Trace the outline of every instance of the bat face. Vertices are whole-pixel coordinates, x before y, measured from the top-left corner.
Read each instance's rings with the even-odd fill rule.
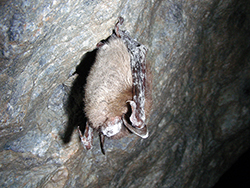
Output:
[[[115,26],[114,32],[106,41],[102,41],[97,44],[98,51],[97,52],[96,59],[89,73],[85,87],[85,97],[84,101],[85,105],[84,111],[88,120],[84,135],[79,130],[82,142],[83,142],[87,149],[91,148],[93,135],[93,129],[99,131],[102,152],[105,153],[103,148],[105,136],[106,137],[117,139],[127,135],[130,133],[134,133],[143,138],[148,138],[148,132],[145,124],[146,116],[149,112],[150,102],[149,96],[147,90],[146,63],[145,63],[147,48],[130,37],[127,31],[119,30],[119,26],[124,21],[120,16],[119,20]]]

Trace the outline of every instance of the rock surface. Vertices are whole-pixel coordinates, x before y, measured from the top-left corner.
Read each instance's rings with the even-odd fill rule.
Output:
[[[193,1],[163,0],[135,1],[87,1],[83,0],[57,1],[6,0],[0,2],[0,54],[1,82],[0,167],[0,187],[212,187],[227,168],[250,146],[250,3],[246,0],[221,1],[217,0]],[[73,127],[81,122],[81,106],[78,105],[81,100],[82,80],[77,77],[70,77],[85,52],[91,51],[100,40],[109,36],[119,15],[125,18],[123,28],[129,31],[132,36],[149,48],[147,61],[151,67],[154,76],[153,89],[154,106],[148,122],[150,137],[144,140],[134,135],[118,140],[109,140],[105,143],[106,155],[101,154],[97,133],[95,137],[93,150],[85,151],[80,143],[77,132]],[[67,135],[67,144],[63,143],[62,134]]]

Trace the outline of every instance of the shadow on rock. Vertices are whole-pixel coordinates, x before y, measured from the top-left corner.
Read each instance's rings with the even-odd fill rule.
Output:
[[[74,81],[71,88],[70,89],[67,101],[65,106],[65,110],[68,117],[68,120],[66,128],[64,134],[62,135],[62,139],[64,143],[68,143],[71,139],[72,134],[75,128],[79,127],[82,133],[84,133],[87,120],[83,110],[84,110],[84,87],[86,83],[87,77],[92,65],[95,61],[96,55],[98,49],[93,49],[95,50],[86,53],[82,58],[80,64],[76,67],[76,71],[72,75],[76,74],[78,75]]]

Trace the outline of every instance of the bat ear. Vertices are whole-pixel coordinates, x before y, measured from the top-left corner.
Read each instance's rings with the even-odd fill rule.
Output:
[[[131,125],[131,121],[130,123],[129,121],[125,116],[125,114],[123,114],[122,119],[124,124],[129,131],[130,129],[130,131],[138,136],[140,136],[142,138],[146,138],[148,137],[148,133],[147,126],[145,125],[141,128],[140,129],[135,126]]]

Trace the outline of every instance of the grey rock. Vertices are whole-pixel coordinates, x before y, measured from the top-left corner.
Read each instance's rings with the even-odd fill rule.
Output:
[[[0,2],[0,77],[1,81],[0,132],[0,187],[212,187],[237,158],[250,147],[250,16],[250,2],[243,0],[221,1],[217,0],[195,1],[171,1],[167,0],[135,1],[49,1],[12,0]],[[151,135],[146,139],[141,139],[134,135],[118,140],[109,140],[105,143],[106,155],[102,155],[99,145],[98,134],[95,134],[94,147],[88,151],[84,150],[79,140],[78,134],[74,127],[84,122],[82,114],[82,89],[85,82],[78,76],[70,77],[86,52],[93,50],[98,42],[110,35],[118,16],[123,16],[125,20],[122,29],[128,30],[132,36],[148,47],[147,62],[150,66],[154,76],[153,85],[153,108],[147,123]]]

